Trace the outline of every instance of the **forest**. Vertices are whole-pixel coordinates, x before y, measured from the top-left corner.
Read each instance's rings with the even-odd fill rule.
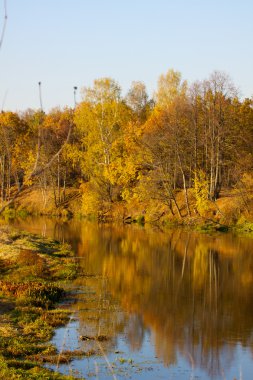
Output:
[[[241,99],[235,86],[227,73],[214,71],[207,80],[190,83],[183,79],[180,72],[170,69],[167,73],[160,76],[155,93],[149,98],[145,84],[138,81],[134,82],[124,97],[119,84],[112,78],[103,78],[95,80],[92,87],[84,87],[81,91],[82,100],[72,108],[57,108],[45,113],[42,108],[35,110],[31,109],[21,112],[2,111],[0,115],[0,213],[23,209],[30,213],[29,205],[37,196],[37,205],[32,211],[48,214],[68,214],[93,215],[102,220],[112,219],[137,220],[188,220],[196,218],[211,218],[234,224],[243,218],[250,220],[253,183],[253,98]],[[222,198],[228,201],[221,203]]]

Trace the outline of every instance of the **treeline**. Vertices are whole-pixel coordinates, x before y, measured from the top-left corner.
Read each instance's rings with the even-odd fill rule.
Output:
[[[215,72],[206,80],[189,84],[183,80],[180,73],[170,70],[159,78],[157,89],[152,100],[148,97],[145,85],[141,82],[133,82],[128,94],[123,98],[119,85],[112,79],[106,78],[95,80],[92,88],[84,88],[82,92],[82,100],[75,109],[54,109],[47,114],[41,111],[28,110],[22,113],[4,112],[0,113],[0,199],[3,204],[12,199],[19,190],[35,183],[41,192],[42,202],[46,205],[50,193],[53,197],[56,208],[64,204],[67,188],[77,188],[82,194],[82,205],[80,209],[85,214],[100,212],[107,213],[114,204],[126,205],[132,203],[158,202],[167,206],[171,213],[179,216],[191,215],[192,211],[189,202],[189,193],[195,193],[195,205],[194,212],[201,214],[208,208],[208,203],[219,199],[222,190],[246,187],[251,182],[253,165],[252,149],[253,145],[253,99],[239,99],[232,81],[225,73]],[[184,194],[184,215],[177,200],[177,194],[179,190]]]

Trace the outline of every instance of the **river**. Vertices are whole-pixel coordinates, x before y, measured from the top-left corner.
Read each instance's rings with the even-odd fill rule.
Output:
[[[71,363],[58,366],[59,371],[93,379],[134,379],[138,380],[169,379],[202,379],[251,380],[253,376],[253,239],[248,237],[239,237],[229,233],[203,234],[182,229],[169,229],[165,231],[138,226],[102,225],[93,222],[74,220],[63,222],[43,217],[15,221],[14,225],[20,229],[52,237],[61,241],[70,243],[75,251],[80,270],[80,276],[72,285],[77,291],[77,302],[72,306],[73,318],[67,327],[57,330],[53,340],[59,349],[89,349],[93,355],[74,359]],[[80,336],[89,337],[93,334],[105,337],[104,341],[80,341]]]

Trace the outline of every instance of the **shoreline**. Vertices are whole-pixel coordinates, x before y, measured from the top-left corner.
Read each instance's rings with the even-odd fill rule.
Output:
[[[253,232],[253,215],[243,206],[240,194],[232,191],[225,191],[217,201],[208,201],[208,207],[203,211],[196,210],[196,200],[192,189],[188,193],[190,215],[188,215],[185,203],[183,191],[178,192],[176,201],[179,208],[180,216],[176,211],[175,207],[162,202],[151,199],[147,202],[141,201],[126,202],[122,201],[112,202],[102,202],[87,211],[84,207],[86,201],[85,194],[78,190],[70,187],[67,192],[67,196],[70,201],[63,207],[56,208],[51,200],[46,206],[41,203],[41,196],[39,188],[33,188],[21,195],[11,207],[5,210],[1,217],[7,221],[16,218],[25,218],[28,216],[41,216],[62,218],[64,220],[75,218],[92,220],[102,223],[114,223],[131,224],[167,226],[173,225],[190,227],[194,229],[220,231],[225,232],[229,230],[243,232]],[[49,192],[48,199],[52,198]]]
[[[15,379],[20,378],[35,380],[45,379],[74,380],[73,376],[66,376],[45,368],[43,364],[68,360],[81,353],[63,353],[60,357],[56,348],[50,342],[54,334],[55,329],[68,323],[70,316],[70,310],[62,308],[60,303],[68,297],[67,286],[68,282],[76,277],[77,269],[75,258],[69,246],[50,239],[24,232],[20,232],[12,228],[0,226],[0,304],[1,308],[0,319],[0,372],[1,378]]]

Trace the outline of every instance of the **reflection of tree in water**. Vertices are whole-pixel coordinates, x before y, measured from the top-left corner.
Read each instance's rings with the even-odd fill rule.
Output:
[[[99,345],[95,338],[100,336],[102,338],[103,350],[115,350],[117,342],[116,338],[118,334],[123,332],[125,327],[128,323],[128,318],[120,309],[118,304],[113,300],[108,291],[107,286],[107,279],[103,277],[98,277],[92,276],[90,277],[80,277],[75,281],[75,285],[79,288],[84,289],[81,293],[76,295],[76,300],[75,307],[78,311],[79,329],[79,335],[86,337],[89,339],[84,339],[83,344],[85,351],[94,350],[100,352]]]
[[[75,243],[83,272],[93,273],[108,276],[106,294],[111,293],[116,301],[121,303],[124,309],[133,314],[130,320],[120,320],[110,312],[103,314],[104,323],[114,336],[125,329],[131,348],[138,350],[142,344],[145,328],[151,328],[157,355],[167,365],[176,364],[178,352],[187,359],[189,363],[208,371],[212,376],[221,375],[221,370],[229,367],[234,358],[236,346],[239,342],[244,347],[253,347],[253,315],[252,311],[253,291],[253,257],[252,253],[253,241],[247,238],[238,238],[230,234],[210,236],[181,230],[170,230],[165,233],[144,230],[140,228],[104,226],[94,224],[74,222],[66,231],[67,239]],[[92,315],[88,316],[93,326],[97,326],[95,307]],[[103,290],[97,289],[98,293]]]
[[[121,238],[110,234],[110,250],[105,250],[101,247],[93,248],[93,252],[99,252],[94,261],[100,260],[99,268],[110,278],[109,285],[111,291],[122,303],[125,309],[142,316],[144,325],[149,327],[153,330],[157,355],[168,365],[176,363],[178,351],[196,366],[203,368],[214,376],[221,373],[222,368],[233,360],[235,342],[252,345],[250,332],[253,326],[253,318],[251,310],[253,295],[251,278],[253,259],[252,255],[245,254],[250,242],[246,240],[238,244],[237,238],[230,236],[220,238],[180,232],[171,233],[167,235],[154,236],[154,241],[143,232],[130,234],[124,233]],[[131,325],[131,341],[133,336],[139,337],[140,325]],[[106,240],[106,230],[103,236]],[[231,342],[230,346],[224,343]]]
[[[128,341],[130,345],[132,351],[137,351],[141,349],[142,347],[143,342],[145,334],[145,329],[142,318],[140,315],[136,314],[131,314],[129,318],[128,323],[125,330]]]

